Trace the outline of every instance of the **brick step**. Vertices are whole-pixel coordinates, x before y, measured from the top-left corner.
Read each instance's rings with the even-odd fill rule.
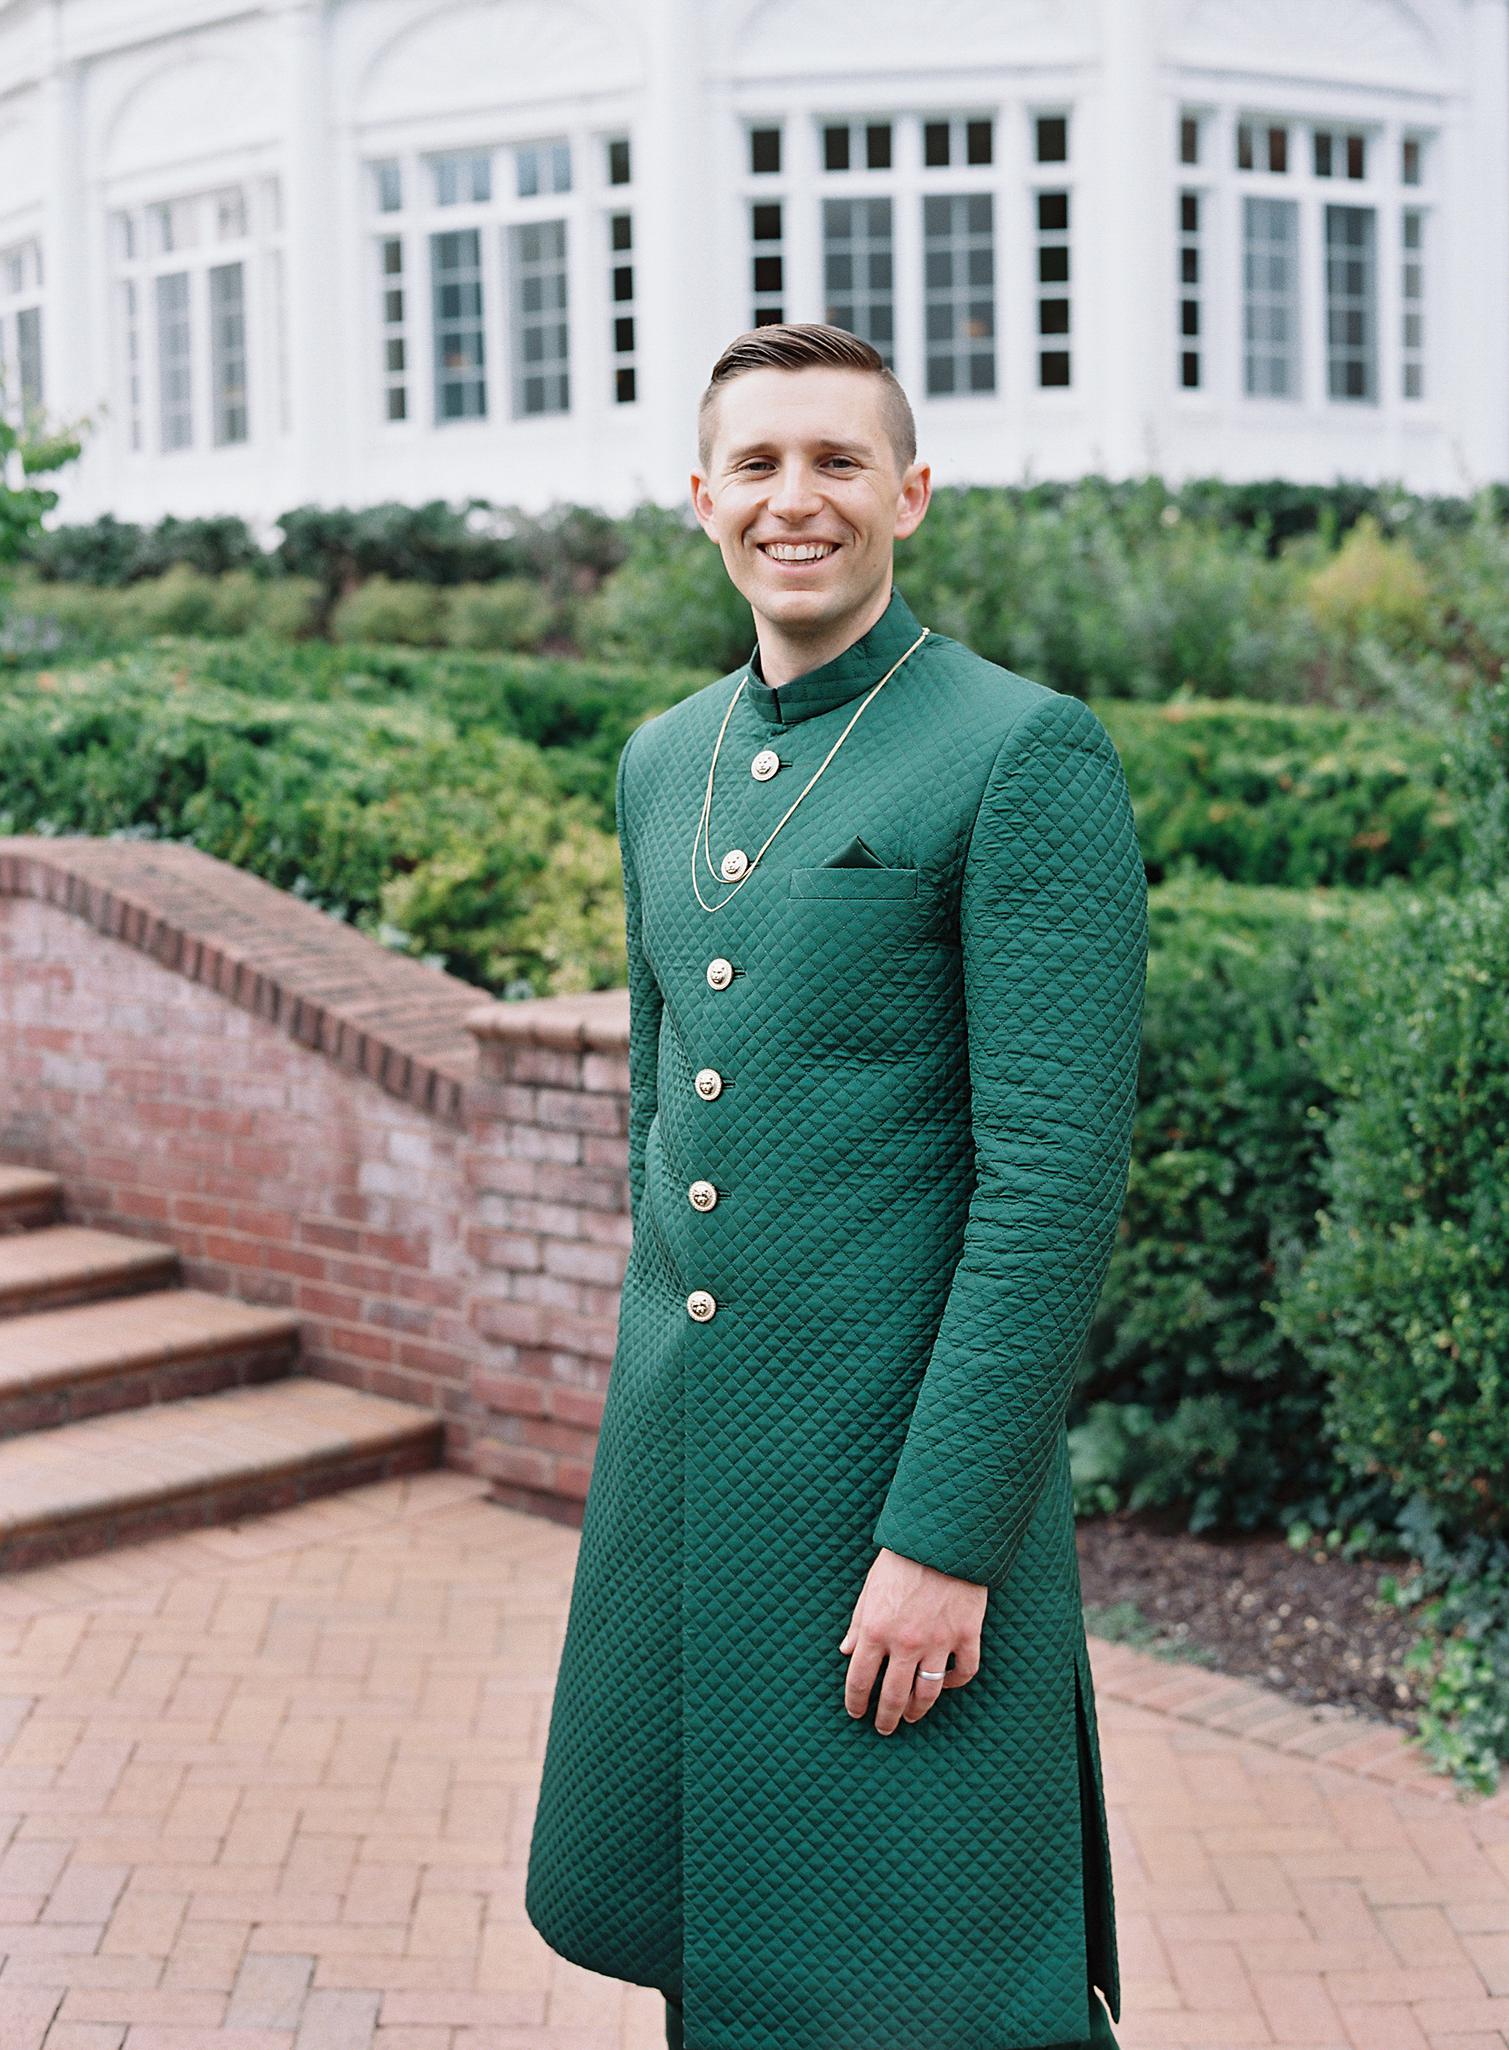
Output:
[[[0,1236],[0,1317],[170,1286],[177,1278],[179,1258],[176,1248],[166,1244],[82,1225],[52,1224]]]
[[[45,1171],[0,1163],[0,1231],[23,1229],[54,1223],[59,1213],[61,1194],[60,1177]]]
[[[85,1418],[278,1377],[292,1369],[298,1353],[300,1320],[293,1312],[252,1305],[189,1288],[153,1291],[0,1319],[0,1439]]]
[[[432,1467],[440,1458],[441,1418],[416,1407],[304,1376],[64,1424],[0,1443],[0,1571],[47,1563],[181,1530],[206,1527],[293,1505],[324,1493]]]

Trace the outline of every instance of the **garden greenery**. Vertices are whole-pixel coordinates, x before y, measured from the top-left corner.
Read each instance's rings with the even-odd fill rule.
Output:
[[[897,559],[897,583],[921,618],[1005,665],[1091,699],[1124,761],[1150,878],[1151,945],[1136,1131],[1121,1233],[1070,1406],[1071,1465],[1079,1508],[1156,1507],[1198,1529],[1271,1527],[1401,1562],[1380,1592],[1419,1615],[1427,1749],[1466,1785],[1490,1786],[1509,1750],[1509,738],[1509,493],[1434,502],[1385,488],[1087,481],[942,492]],[[26,571],[0,612],[0,831],[150,834],[194,842],[503,997],[611,986],[625,974],[612,773],[632,727],[749,655],[753,624],[714,547],[683,511],[646,506],[619,520],[569,505],[535,517],[475,500],[461,507],[296,508],[267,549],[234,519],[37,530],[39,500],[13,529]]]

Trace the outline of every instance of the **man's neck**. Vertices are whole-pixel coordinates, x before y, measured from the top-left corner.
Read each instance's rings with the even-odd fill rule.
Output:
[[[813,637],[797,637],[783,631],[779,624],[761,615],[756,615],[760,668],[763,679],[773,689],[834,659],[870,630],[885,613],[893,591],[889,578],[876,599],[862,610]]]

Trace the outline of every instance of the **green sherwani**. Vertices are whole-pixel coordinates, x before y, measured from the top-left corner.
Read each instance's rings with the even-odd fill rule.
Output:
[[[633,1234],[531,1845],[526,1912],[554,1950],[597,1972],[661,1988],[684,2003],[686,2050],[1070,2050],[1112,2043],[1120,1999],[1100,1756],[1081,1605],[1063,1417],[1126,1194],[1146,955],[1146,888],[1125,780],[1106,730],[1087,707],[932,635],[870,702],[836,756],[724,909],[704,911],[692,889],[692,848],[717,730],[745,670],[722,677],[635,730],[617,767],[630,981],[629,1194]],[[922,630],[896,591],[878,624],[832,661],[772,689],[753,655],[718,757],[701,894],[716,905],[733,887],[716,872],[731,848],[753,857],[876,681]],[[845,1711],[841,1637],[879,1545],[990,1587],[978,1676],[887,1737]]]

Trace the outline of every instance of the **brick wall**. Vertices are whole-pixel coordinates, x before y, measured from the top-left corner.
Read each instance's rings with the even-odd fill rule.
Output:
[[[66,1218],[171,1242],[181,1252],[185,1282],[298,1311],[308,1371],[435,1408],[446,1418],[448,1461],[489,1476],[500,1499],[574,1522],[580,1516],[616,1329],[618,1288],[628,1247],[626,992],[502,1005],[198,851],[170,844],[62,839],[0,839],[0,1158],[61,1173]]]

